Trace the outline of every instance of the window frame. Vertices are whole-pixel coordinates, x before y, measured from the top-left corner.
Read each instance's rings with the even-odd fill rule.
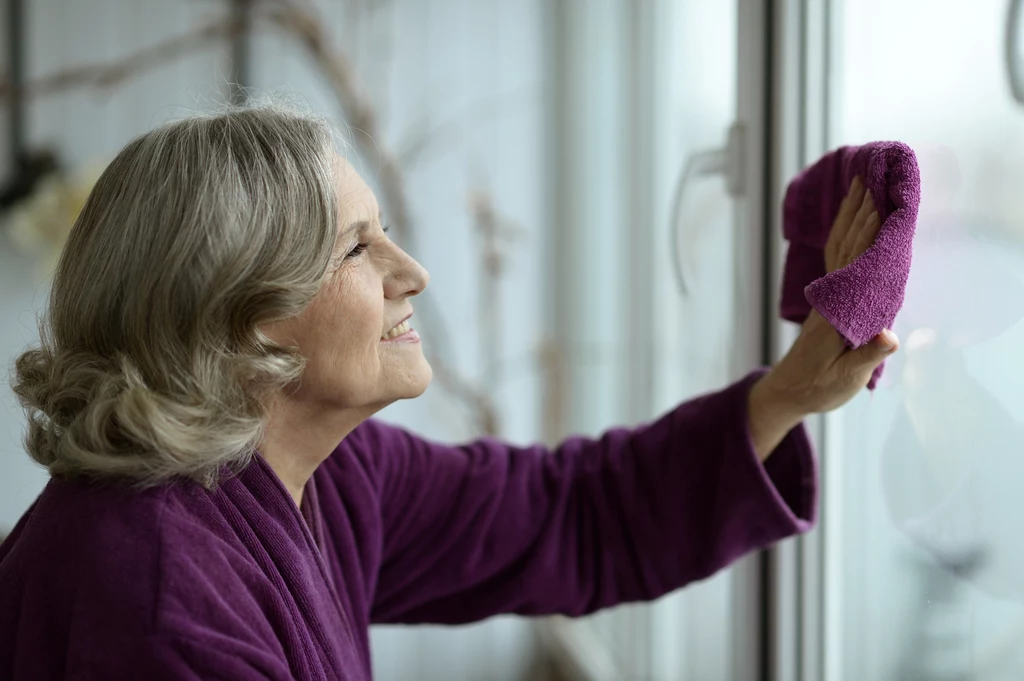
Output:
[[[770,122],[772,143],[768,161],[770,257],[771,267],[769,307],[765,312],[771,338],[770,361],[778,361],[795,339],[799,328],[780,319],[776,302],[779,298],[786,245],[782,237],[781,206],[787,184],[797,173],[828,151],[833,95],[829,76],[836,14],[831,0],[774,0],[770,27],[772,56]],[[841,486],[835,481],[841,466],[829,464],[842,460],[842,410],[808,419],[807,425],[819,455],[819,525],[810,533],[772,548],[767,555],[768,646],[769,654],[767,678],[773,681],[839,681],[841,677],[841,621],[835,608],[837,590],[842,586],[841,565],[828,557],[828,545],[842,519]]]

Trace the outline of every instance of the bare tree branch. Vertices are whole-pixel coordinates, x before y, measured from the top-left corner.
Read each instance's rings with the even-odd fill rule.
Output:
[[[489,194],[478,193],[471,199],[471,211],[473,215],[476,229],[482,240],[483,281],[479,297],[479,317],[481,321],[480,347],[483,360],[483,384],[493,386],[497,385],[496,374],[499,369],[500,360],[503,355],[502,348],[504,336],[500,311],[500,283],[504,266],[503,253],[500,247],[500,229]]]
[[[430,149],[444,143],[450,143],[451,138],[465,134],[468,125],[479,125],[484,122],[508,115],[516,111],[516,106],[522,104],[528,92],[518,92],[486,97],[473,102],[461,111],[447,119],[435,123],[426,118],[412,129],[412,133],[398,147],[396,155],[403,166],[407,168],[413,165]]]
[[[174,59],[211,46],[237,34],[245,27],[240,22],[229,18],[222,18],[192,32],[177,36],[108,62],[99,62],[68,68],[31,81],[17,91],[7,77],[0,81],[0,101],[15,97],[37,97],[82,88],[110,89],[146,71],[160,66]]]

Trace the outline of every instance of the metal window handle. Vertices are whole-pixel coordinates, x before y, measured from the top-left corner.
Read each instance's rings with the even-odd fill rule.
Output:
[[[1024,104],[1024,72],[1018,52],[1021,17],[1022,0],[1010,0],[1005,37],[1004,53],[1008,78],[1012,96],[1019,103]]]
[[[729,130],[727,145],[723,148],[696,152],[690,155],[685,162],[675,187],[670,215],[670,256],[676,281],[682,295],[688,296],[692,289],[690,276],[683,257],[682,248],[686,223],[682,219],[686,191],[696,177],[715,175],[725,175],[730,196],[735,197],[742,195],[743,189],[744,155],[744,126],[736,122]]]

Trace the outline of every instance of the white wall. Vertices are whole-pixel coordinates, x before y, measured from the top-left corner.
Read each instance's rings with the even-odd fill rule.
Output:
[[[474,381],[484,374],[479,323],[479,244],[469,219],[470,191],[489,191],[499,212],[524,233],[508,253],[507,274],[500,298],[504,376],[486,386],[501,407],[505,435],[519,441],[539,438],[539,386],[533,355],[541,342],[541,265],[547,227],[544,220],[542,2],[489,0],[395,0],[375,2],[318,2],[337,43],[353,56],[369,93],[380,104],[383,123],[381,144],[395,146],[436,125],[440,131],[407,178],[416,224],[416,256],[431,270],[433,303],[450,329],[450,344],[442,353]],[[203,109],[222,100],[228,69],[226,47],[171,61],[107,93],[89,90],[47,97],[30,105],[30,139],[34,144],[54,143],[73,166],[108,159],[131,137],[186,109]],[[108,60],[204,23],[218,13],[217,3],[165,0],[32,0],[29,10],[29,77],[85,61]],[[531,650],[531,638],[526,622],[506,619],[453,631],[440,628],[374,630],[375,663],[379,679],[516,679]],[[8,238],[0,236],[0,355],[6,364],[35,339],[35,314],[45,302],[46,286],[30,261],[15,252]],[[22,449],[23,418],[7,385],[0,386],[0,528],[10,528],[45,484],[46,474],[31,464]],[[335,103],[300,49],[279,35],[257,37],[252,73],[256,90],[285,90],[308,100],[316,109],[337,112]],[[457,439],[472,435],[466,413],[435,388],[418,401],[394,406],[383,415],[434,437]],[[373,183],[373,168],[361,167]]]

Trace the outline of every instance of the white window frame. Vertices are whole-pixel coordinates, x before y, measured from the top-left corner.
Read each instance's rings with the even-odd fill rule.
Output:
[[[774,681],[839,681],[841,677],[842,647],[842,623],[837,606],[841,601],[842,565],[829,557],[827,546],[837,535],[842,519],[842,486],[837,478],[841,474],[843,414],[841,410],[807,421],[819,454],[819,527],[797,541],[776,547],[769,553],[770,661],[768,678]],[[769,163],[773,204],[771,231],[774,241],[772,301],[778,301],[785,245],[781,235],[781,203],[787,185],[794,175],[827,152],[835,94],[829,74],[837,13],[831,0],[775,0],[773,21],[772,132],[774,143]],[[773,341],[772,359],[777,361],[793,341],[799,329],[781,320],[775,307],[769,316]]]

